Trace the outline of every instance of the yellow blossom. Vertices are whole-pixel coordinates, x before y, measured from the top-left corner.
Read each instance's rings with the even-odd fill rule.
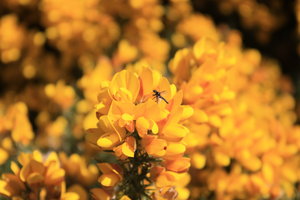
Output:
[[[169,81],[158,72],[147,67],[143,67],[131,70],[124,70],[116,73],[106,88],[108,95],[99,95],[98,100],[101,105],[97,114],[99,120],[96,129],[91,129],[87,136],[88,141],[95,144],[105,150],[113,150],[122,163],[128,160],[133,164],[123,166],[124,178],[121,180],[119,173],[108,170],[103,166],[113,166],[108,164],[99,164],[100,169],[104,174],[100,176],[99,181],[103,186],[110,187],[120,183],[119,182],[128,178],[135,178],[130,175],[131,171],[130,168],[137,164],[134,160],[139,159],[146,160],[138,162],[147,162],[151,157],[165,159],[164,165],[169,171],[167,174],[172,172],[183,173],[190,167],[190,159],[182,157],[185,151],[185,144],[180,142],[186,135],[190,131],[180,123],[192,115],[193,110],[190,106],[181,106],[183,95],[181,91],[177,92],[175,85],[169,83]],[[145,170],[151,170],[146,163],[141,165],[135,173],[142,173],[146,176]],[[135,194],[130,194],[125,191],[125,194],[135,198]],[[141,186],[120,186],[123,187],[143,187]],[[175,183],[169,180],[170,186]],[[161,188],[160,183],[156,187]]]
[[[98,181],[104,186],[109,187],[115,186],[118,182],[122,180],[122,176],[120,170],[118,166],[106,163],[98,163],[98,166],[100,170],[103,174],[99,177]]]
[[[35,151],[31,154],[21,153],[18,158],[18,162],[21,164],[21,168],[14,162],[11,163],[11,169],[13,173],[6,173],[2,175],[0,191],[0,193],[11,198],[18,197],[34,199],[39,198],[37,197],[42,196],[55,197],[58,193],[62,199],[70,195],[76,197],[78,196],[75,195],[64,193],[64,189],[65,185],[64,180],[65,172],[60,166],[57,154],[53,152],[49,153],[45,159],[39,151]]]
[[[17,20],[17,16],[13,14],[9,15],[7,15],[1,18],[0,22],[1,26],[0,27],[1,31],[0,36],[0,49],[1,51],[0,58],[2,62],[6,63],[18,60],[21,56],[21,52],[24,40],[24,34],[25,32],[23,27],[19,25],[18,24]]]
[[[98,170],[96,166],[91,164],[92,165],[88,165],[87,162],[85,158],[77,154],[72,154],[72,155],[68,157],[65,153],[61,153],[60,152],[59,157],[61,163],[61,167],[66,171],[66,175],[70,176],[73,180],[77,180],[79,184],[80,183],[84,185],[90,185],[96,182],[98,173]]]
[[[55,84],[50,84],[46,85],[45,90],[46,95],[59,105],[63,108],[61,109],[68,109],[74,103],[75,97],[75,93],[74,89],[70,86],[66,86],[64,82],[65,81],[59,81],[54,85]]]

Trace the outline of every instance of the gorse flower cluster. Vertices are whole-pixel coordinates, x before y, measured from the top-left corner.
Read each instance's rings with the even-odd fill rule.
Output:
[[[200,177],[196,180],[198,184],[207,184],[207,190],[214,191],[217,199],[254,198],[279,198],[283,196],[291,197],[295,195],[294,186],[299,176],[299,137],[296,132],[300,129],[293,125],[296,119],[295,114],[292,110],[295,103],[292,97],[284,86],[288,83],[280,79],[280,74],[275,64],[269,61],[262,61],[259,53],[254,50],[243,51],[229,43],[223,44],[204,38],[195,44],[193,48],[180,50],[176,54],[170,65],[172,71],[177,75],[173,78],[184,91],[183,103],[194,107],[194,114],[186,125],[191,130],[185,140],[195,173]],[[195,184],[195,196],[201,195],[201,190]]]
[[[77,0],[3,0],[3,5],[0,9],[0,166],[0,199],[25,200],[144,200],[148,199],[159,200],[215,199],[220,200],[249,199],[295,199],[299,198],[300,168],[300,128],[297,124],[296,101],[292,95],[293,87],[288,78],[283,76],[276,61],[264,57],[257,49],[243,49],[243,39],[240,33],[226,25],[218,26],[207,16],[193,10],[197,3],[187,0],[160,1],[156,0]],[[243,27],[260,27],[256,35],[263,41],[267,41],[270,34],[283,23],[275,25],[279,19],[258,1],[250,0],[244,2],[227,0],[215,3],[224,15],[238,10]]]
[[[141,199],[142,195],[155,198],[174,198],[178,195],[173,187],[177,186],[180,188],[186,186],[179,182],[185,175],[188,179],[188,174],[182,175],[182,173],[187,171],[190,165],[190,159],[183,156],[185,149],[185,144],[180,141],[188,134],[188,129],[180,123],[192,114],[192,108],[181,105],[182,99],[182,92],[177,92],[175,85],[170,84],[168,80],[159,73],[148,68],[144,68],[137,72],[124,70],[115,74],[110,82],[100,90],[96,107],[96,114],[98,119],[97,128],[90,130],[87,136],[88,141],[96,146],[101,150],[112,150],[119,161],[116,166],[108,163],[99,163],[100,170],[103,174],[98,181],[104,186],[111,187],[121,182],[121,186],[117,192],[128,196],[134,199]],[[187,199],[188,195],[183,193],[179,198]],[[146,191],[149,189],[156,191],[152,194]],[[153,91],[161,91],[160,94],[153,93]],[[98,191],[94,191],[96,197]],[[151,185],[152,181],[156,184]]]

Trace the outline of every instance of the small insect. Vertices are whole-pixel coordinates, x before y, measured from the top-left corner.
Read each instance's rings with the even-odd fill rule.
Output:
[[[168,101],[162,96],[160,95],[165,91],[161,92],[156,91],[158,90],[153,90],[153,95],[152,95],[154,100],[155,97],[157,103],[159,99],[162,99],[164,101],[166,101],[164,102],[168,104]]]

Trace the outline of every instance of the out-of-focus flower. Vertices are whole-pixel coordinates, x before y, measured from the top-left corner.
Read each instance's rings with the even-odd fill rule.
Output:
[[[70,197],[66,198],[66,200],[71,199],[79,198],[77,199],[80,200],[88,200],[89,198],[88,192],[87,192],[85,188],[80,185],[76,184],[72,185],[68,188],[67,193],[64,194],[68,194],[77,195],[76,197]]]
[[[148,32],[150,33],[143,33],[141,36],[140,42],[139,43],[139,47],[144,55],[145,59],[149,60],[153,60],[157,61],[162,62],[166,60],[169,52],[169,45],[166,41],[159,37],[155,34]]]
[[[173,73],[175,73],[174,77],[174,81],[182,87],[184,92],[184,96],[183,99],[186,104],[191,105],[195,108],[193,119],[198,123],[207,123],[216,127],[220,127],[222,122],[222,117],[232,113],[229,103],[235,96],[235,92],[225,83],[229,81],[226,74],[230,73],[231,68],[235,62],[233,57],[223,45],[207,38],[203,38],[196,43],[192,49],[188,49],[180,50],[170,64],[170,68]]]
[[[0,54],[1,58],[0,58],[2,62],[6,63],[18,60],[20,58],[23,45],[24,41],[24,36],[25,32],[23,27],[19,25],[18,26],[17,18],[18,17],[12,14],[11,15],[7,15],[1,18],[0,21]]]
[[[89,101],[88,103],[93,105],[98,102],[97,101],[97,93],[102,85],[103,85],[112,78],[113,69],[112,64],[111,64],[109,59],[105,57],[101,57],[98,61],[97,65],[93,69],[90,67],[86,67],[84,74],[84,75],[78,82],[79,87],[82,88],[85,96],[85,99]]]
[[[38,151],[34,151],[34,152],[30,154],[22,153],[18,156],[18,161],[21,166],[21,169],[18,164],[14,162],[11,163],[11,169],[13,173],[6,173],[2,175],[0,187],[0,193],[5,196],[12,198],[27,199],[53,199],[66,199],[71,196],[75,198],[72,199],[78,199],[78,195],[74,194],[69,194],[65,193],[65,184],[64,180],[65,172],[60,166],[57,154],[53,152],[45,157]]]
[[[40,134],[38,135],[36,140],[39,146],[45,148],[45,147],[49,148],[58,149],[62,146],[63,139],[63,135],[65,132],[66,128],[68,124],[67,120],[64,117],[60,116],[54,121],[53,122],[48,120],[43,122],[45,124],[40,124],[40,131],[39,129]]]
[[[91,164],[92,165],[88,165],[86,160],[84,157],[80,156],[77,154],[72,154],[72,155],[68,157],[65,153],[61,153],[60,152],[59,157],[61,163],[61,167],[66,171],[66,175],[70,177],[73,181],[77,181],[77,183],[79,183],[85,186],[87,186],[91,185],[96,182],[98,174],[98,170],[96,166]]]
[[[292,186],[299,178],[296,161],[298,157],[299,149],[296,144],[298,140],[286,140],[294,131],[295,114],[291,111],[294,106],[294,102],[290,95],[285,92],[280,85],[280,73],[274,63],[262,61],[259,53],[254,50],[241,51],[239,43],[230,39],[227,44],[203,37],[191,48],[178,51],[170,64],[170,68],[174,75],[174,82],[184,90],[183,100],[185,104],[190,105],[194,108],[194,113],[186,125],[190,130],[189,134],[183,140],[187,145],[187,151],[191,156],[193,168],[204,170],[196,171],[195,181],[207,186],[204,190],[214,192],[217,199],[252,198],[277,198],[284,195],[289,197],[293,196]],[[195,197],[202,194],[198,193]]]
[[[0,115],[0,138],[1,136],[0,151],[1,157],[0,161],[0,165],[6,162],[10,154],[14,153],[15,149],[14,145],[18,145],[20,144],[24,146],[28,146],[34,137],[34,134],[30,122],[28,118],[28,110],[26,105],[22,102],[18,102],[18,103],[11,105],[4,113]]]
[[[23,145],[27,145],[30,143],[34,136],[31,125],[28,118],[28,111],[27,107],[24,103],[20,102],[11,106],[7,111],[5,115],[6,116],[0,117],[2,118],[1,122],[2,121],[0,129],[0,133],[4,134],[8,132],[11,132],[11,138],[12,138],[14,142],[19,143]]]
[[[106,14],[100,5],[100,1],[96,0],[88,1],[79,1],[74,3],[73,1],[65,1],[64,4],[56,0],[43,0],[41,3],[41,10],[43,13],[43,22],[47,27],[46,34],[48,39],[67,55],[75,56],[87,53],[100,53],[104,48],[108,48],[119,36],[119,28],[112,17]]]
[[[55,84],[50,84],[46,85],[45,90],[46,95],[56,103],[61,106],[62,109],[67,109],[71,107],[69,106],[72,106],[75,100],[75,93],[74,89],[70,86],[65,85],[64,81],[59,81]]]
[[[217,40],[219,39],[219,34],[214,25],[212,20],[208,17],[201,15],[197,14],[193,14],[185,18],[178,24],[177,28],[177,32],[191,38],[193,42],[194,41],[198,41],[203,37],[209,37],[210,39]]]
[[[121,66],[126,63],[128,63],[132,61],[137,58],[138,54],[138,52],[137,48],[132,45],[126,40],[122,40],[119,42],[118,49],[116,52],[116,53],[113,58],[113,62],[115,66]]]

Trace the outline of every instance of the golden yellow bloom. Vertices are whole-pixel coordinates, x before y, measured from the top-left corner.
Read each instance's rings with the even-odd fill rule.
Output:
[[[182,157],[178,157],[180,158],[170,160],[166,160],[165,167],[166,165],[166,169],[171,171],[181,173],[179,172],[184,172],[188,170],[190,166],[190,159],[188,158]]]
[[[24,103],[20,102],[11,106],[7,111],[6,115],[4,119],[3,127],[1,129],[0,127],[0,132],[11,131],[11,136],[13,140],[17,143],[20,143],[24,145],[28,145],[33,138],[34,136],[31,125],[27,116],[28,112],[27,106]]]
[[[75,99],[75,93],[74,89],[70,86],[66,86],[64,82],[65,81],[59,81],[55,84],[57,85],[51,84],[46,85],[45,90],[46,95],[50,98],[56,103],[61,106],[62,109],[68,109],[74,103]]]
[[[115,152],[117,156],[121,158],[134,157],[134,153],[136,150],[136,139],[133,137],[127,137],[124,142],[124,143],[115,148],[114,149]]]
[[[177,27],[177,31],[184,35],[185,35],[193,39],[193,41],[197,41],[203,37],[209,37],[215,40],[219,40],[219,34],[216,29],[211,19],[205,16],[197,14],[192,14],[181,21]]]
[[[92,165],[88,165],[86,159],[83,157],[77,154],[72,154],[71,156],[67,157],[67,155],[63,152],[59,154],[59,158],[61,163],[61,167],[65,170],[67,176],[71,177],[72,179],[78,181],[76,182],[86,186],[87,186],[91,185],[96,182],[98,174],[98,170],[96,166],[91,164]]]
[[[84,75],[78,82],[79,87],[82,88],[85,96],[85,99],[89,101],[88,103],[93,104],[88,106],[93,106],[97,101],[97,95],[94,94],[98,92],[100,86],[105,84],[105,82],[110,80],[112,76],[113,69],[109,59],[105,57],[101,57],[97,62],[96,66],[92,69],[91,68],[93,67],[88,66],[84,68]]]
[[[258,52],[253,50],[242,52],[238,43],[223,43],[202,37],[192,48],[178,51],[170,64],[170,68],[174,75],[174,81],[184,90],[183,102],[194,107],[194,114],[186,124],[190,131],[182,142],[187,143],[187,150],[191,155],[193,167],[198,169],[205,168],[193,177],[199,177],[199,181],[206,185],[209,190],[215,191],[217,199],[222,199],[270,197],[279,197],[281,192],[293,197],[292,186],[298,177],[297,172],[292,172],[297,165],[294,161],[287,165],[283,164],[290,160],[296,160],[296,155],[299,150],[297,143],[298,139],[286,140],[294,129],[295,115],[291,110],[295,104],[288,94],[283,91],[279,84],[280,74],[273,62],[262,61]],[[173,180],[164,175],[159,179],[166,182]],[[180,165],[169,165],[175,171],[180,169]],[[206,149],[209,149],[209,154]]]
[[[45,158],[39,151],[35,151],[31,154],[21,153],[18,157],[18,161],[21,166],[21,169],[18,164],[14,162],[11,163],[11,169],[13,173],[7,173],[3,174],[0,183],[0,194],[9,197],[13,198],[28,199],[35,199],[39,198],[43,199],[50,198],[57,198],[59,195],[61,199],[65,199],[71,196],[75,198],[73,199],[78,199],[76,194],[69,194],[65,193],[65,185],[64,181],[65,177],[65,172],[60,166],[57,154],[53,152],[49,153]]]
[[[71,199],[78,198],[78,200],[88,200],[89,198],[88,192],[84,189],[85,188],[79,185],[75,184],[71,186],[70,186],[67,191],[69,192],[65,193],[66,195],[70,195],[70,194],[74,195],[74,193],[79,197],[69,197],[65,199],[67,200],[68,198]]]
[[[22,26],[18,25],[17,18],[18,17],[12,14],[11,15],[7,15],[1,18],[0,21],[0,49],[1,51],[0,58],[2,62],[6,63],[18,60],[21,55],[21,52],[24,40],[24,32],[25,32]]]
[[[132,61],[137,58],[138,54],[138,51],[136,47],[132,45],[126,40],[122,40],[119,42],[118,49],[113,57],[113,60],[114,66],[122,66],[122,65]]]
[[[36,140],[39,146],[45,148],[45,147],[55,149],[59,149],[62,145],[63,140],[62,139],[64,135],[67,125],[68,127],[68,122],[66,118],[62,116],[57,117],[54,121],[49,121],[48,116],[49,118],[49,113],[44,112],[46,113],[41,113],[39,117],[39,127],[40,125],[39,133]]]
[[[128,179],[133,179],[135,177],[126,173],[131,173],[130,168],[137,164],[134,159],[145,159],[144,163],[134,169],[138,173],[143,173],[146,177],[146,171],[150,171],[146,159],[160,158],[166,161],[162,163],[170,173],[181,173],[186,171],[190,165],[190,159],[182,157],[185,151],[185,144],[180,142],[188,133],[188,129],[181,125],[181,121],[189,117],[193,112],[191,108],[187,106],[181,106],[182,98],[182,92],[177,92],[175,85],[170,84],[167,79],[161,76],[159,72],[150,69],[145,67],[138,70],[138,72],[126,70],[116,73],[107,87],[102,89],[98,99],[100,103],[96,107],[100,104],[97,114],[99,121],[96,129],[91,129],[87,135],[87,140],[105,150],[113,150],[115,154],[120,160],[123,173],[123,179],[118,174],[121,172],[114,171],[112,165],[104,163],[99,164],[100,170],[104,173],[99,177],[99,182],[104,186],[109,187],[114,186],[123,180],[124,185],[120,187],[125,189],[125,194],[132,198],[139,194],[129,194],[126,190],[132,187],[144,187],[125,184]],[[132,164],[122,166],[122,162],[126,163],[128,159]],[[155,185],[159,189],[161,184]],[[171,181],[170,186],[176,183]]]
[[[99,163],[98,166],[100,170],[103,174],[100,176],[98,180],[100,184],[107,187],[111,187],[114,186],[119,182],[121,181],[123,177],[122,177],[120,168],[116,165],[105,163]]]
[[[0,115],[0,135],[1,139],[0,148],[0,165],[4,164],[12,153],[15,151],[14,144],[20,145],[28,146],[34,137],[34,134],[30,123],[28,117],[28,111],[27,107],[23,102],[19,102],[10,106],[7,110],[3,111],[4,113]]]
[[[73,1],[66,1],[62,4],[56,0],[43,0],[41,3],[41,10],[43,14],[43,24],[47,27],[46,32],[47,38],[62,51],[69,55],[80,56],[88,52],[97,53],[104,48],[108,48],[119,36],[119,27],[115,22],[112,16],[109,15],[102,11],[105,7],[100,5],[100,1],[97,0],[93,1],[79,1],[74,3]]]

